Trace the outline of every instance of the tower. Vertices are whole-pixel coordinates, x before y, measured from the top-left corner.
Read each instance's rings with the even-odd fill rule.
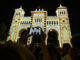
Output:
[[[66,43],[70,43],[71,36],[71,32],[70,27],[68,14],[67,7],[65,7],[60,4],[61,5],[57,8],[56,12],[58,19],[59,17],[59,22],[60,26],[59,24],[60,28],[60,32],[61,40],[61,44]]]
[[[18,31],[19,23],[22,16],[23,18],[25,13],[24,10],[23,11],[22,6],[19,7],[21,8],[15,9],[15,11],[12,21],[10,28],[9,35],[7,40],[10,40],[18,42],[17,41],[18,35]]]
[[[32,27],[40,27],[44,30],[42,31],[46,31],[46,23],[47,11],[45,11],[42,9],[43,10],[39,9],[39,10],[36,9],[35,11],[31,11],[32,17]]]

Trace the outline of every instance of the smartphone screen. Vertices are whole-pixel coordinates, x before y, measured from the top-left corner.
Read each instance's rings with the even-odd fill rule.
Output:
[[[33,28],[28,28],[28,34],[31,35],[41,35],[41,28],[37,28],[31,27]]]

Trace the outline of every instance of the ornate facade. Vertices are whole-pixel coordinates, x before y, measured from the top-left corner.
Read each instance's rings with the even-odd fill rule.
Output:
[[[21,32],[26,29],[26,31],[28,27],[37,27],[37,26],[42,28],[45,33],[46,31],[46,36],[50,30],[55,30],[57,32],[58,36],[58,38],[60,46],[61,47],[63,43],[70,43],[71,35],[70,27],[68,14],[67,7],[65,7],[61,5],[57,8],[56,12],[56,16],[49,16],[47,15],[47,11],[44,11],[44,9],[40,9],[38,10],[36,9],[35,11],[31,11],[31,16],[24,16],[25,13],[23,9],[21,8],[23,7],[21,7],[17,9],[15,9],[15,11],[12,21],[9,33],[8,39],[6,40],[11,40],[15,42],[17,42],[20,37]],[[28,39],[28,44],[32,43],[31,42],[31,38],[29,41]],[[45,41],[46,45],[47,43],[47,38]]]

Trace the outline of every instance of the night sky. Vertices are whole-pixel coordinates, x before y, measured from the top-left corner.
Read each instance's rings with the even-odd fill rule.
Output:
[[[80,5],[79,1],[75,0],[9,0],[11,1],[7,0],[4,0],[0,1],[0,22],[4,22],[6,24],[7,28],[8,31],[13,17],[14,11],[15,9],[20,7],[21,4],[26,13],[25,16],[30,16],[30,11],[34,10],[40,6],[40,8],[45,8],[43,9],[48,11],[48,15],[51,16],[52,15],[56,15],[55,12],[60,3],[64,6],[66,6],[68,8],[69,18],[71,29],[71,31],[72,35],[78,33],[80,33],[80,21],[79,23],[80,18],[79,20],[80,16],[79,13],[80,15],[80,8],[79,10],[80,6],[78,5]]]

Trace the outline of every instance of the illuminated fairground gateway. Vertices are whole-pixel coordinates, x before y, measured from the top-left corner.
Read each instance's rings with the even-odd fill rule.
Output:
[[[68,14],[67,7],[65,7],[61,5],[57,8],[56,12],[56,16],[49,16],[47,15],[47,11],[44,11],[44,9],[37,9],[39,10],[36,9],[35,11],[31,11],[31,16],[24,16],[25,13],[23,9],[21,8],[23,7],[21,7],[17,9],[15,9],[15,11],[11,25],[8,38],[7,40],[11,40],[15,42],[17,42],[19,40],[20,36],[20,33],[21,35],[22,31],[27,30],[28,27],[41,27],[42,28],[45,33],[46,31],[46,35],[47,35],[49,31],[56,31],[56,32],[58,36],[59,43],[60,47],[61,47],[63,43],[70,43],[71,35],[70,27],[69,23],[69,19]],[[31,36],[28,40],[27,44],[31,44],[31,40],[32,42],[31,38]],[[47,43],[47,38],[45,41],[46,45]]]

